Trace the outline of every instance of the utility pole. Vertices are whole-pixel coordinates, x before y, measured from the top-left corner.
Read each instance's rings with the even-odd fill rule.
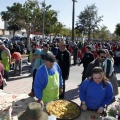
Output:
[[[72,42],[74,42],[74,25],[75,13],[75,2],[78,2],[76,0],[72,0],[73,2],[72,17]]]
[[[44,7],[43,10],[43,22],[42,35],[42,43],[44,40],[44,26],[45,14],[45,6]],[[45,1],[46,0],[44,0],[44,6],[45,5]]]

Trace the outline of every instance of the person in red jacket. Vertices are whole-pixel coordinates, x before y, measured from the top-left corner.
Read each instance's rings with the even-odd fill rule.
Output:
[[[94,55],[94,59],[96,59],[98,55],[98,51],[96,49],[93,54]]]
[[[81,61],[82,57],[82,53],[80,49],[78,52],[78,57]]]
[[[86,52],[86,46],[85,44],[81,51],[83,56],[84,56],[84,55]]]
[[[22,75],[22,57],[20,53],[18,52],[14,52],[12,55],[12,61],[15,61],[14,70],[14,75],[16,75],[17,69],[17,65],[19,68],[19,75]]]
[[[98,43],[95,44],[95,49],[99,49]]]
[[[73,50],[71,45],[69,45],[68,50],[71,54],[72,55],[73,54]]]
[[[78,55],[77,56],[78,60],[77,58],[77,64],[79,65],[80,62],[82,58],[82,54],[81,50],[78,50]]]

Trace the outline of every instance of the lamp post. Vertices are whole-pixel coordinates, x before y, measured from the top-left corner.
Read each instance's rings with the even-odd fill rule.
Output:
[[[43,10],[43,22],[42,35],[42,43],[44,40],[44,26],[45,14],[45,6],[44,7]],[[44,0],[44,6],[45,5],[45,1],[46,0]]]
[[[74,24],[75,12],[75,2],[78,2],[76,0],[72,0],[73,2],[72,17],[72,42],[74,42]]]

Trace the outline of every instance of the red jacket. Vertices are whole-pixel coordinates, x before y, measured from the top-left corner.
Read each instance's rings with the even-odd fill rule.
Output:
[[[82,54],[79,50],[78,54],[78,58],[82,59]]]
[[[94,54],[94,59],[96,59],[98,54],[97,51],[94,51],[93,56]]]

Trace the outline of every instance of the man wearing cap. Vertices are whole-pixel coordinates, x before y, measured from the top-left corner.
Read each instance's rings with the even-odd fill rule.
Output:
[[[49,49],[49,48],[48,44],[44,44],[43,47],[43,49],[35,49],[37,50],[33,53],[33,57],[31,58],[35,59],[34,68],[33,72],[33,76],[32,89],[30,93],[27,95],[31,96],[34,96],[34,91],[33,87],[34,85],[34,81],[37,69],[44,63],[43,57],[47,52],[51,52],[47,50]]]
[[[53,54],[51,53],[47,53],[44,57],[44,59],[45,63],[40,67],[39,68],[37,71],[35,78],[34,87],[34,92],[36,97],[41,104],[50,102],[50,101],[59,99],[59,95],[62,91],[63,86],[63,82],[61,70],[59,66],[55,61],[55,58]]]
[[[4,77],[7,81],[9,74],[10,67],[11,61],[11,55],[9,49],[7,48],[6,47],[2,41],[0,41],[0,48],[2,51],[1,58],[2,56],[2,63],[4,66]]]
[[[67,80],[69,76],[70,66],[71,60],[71,56],[70,52],[66,49],[66,42],[64,41],[60,41],[59,44],[59,51],[56,57],[57,61],[58,61],[58,65],[60,66],[62,72],[63,84],[63,93],[58,97],[62,99],[64,98],[65,88],[65,80]]]

